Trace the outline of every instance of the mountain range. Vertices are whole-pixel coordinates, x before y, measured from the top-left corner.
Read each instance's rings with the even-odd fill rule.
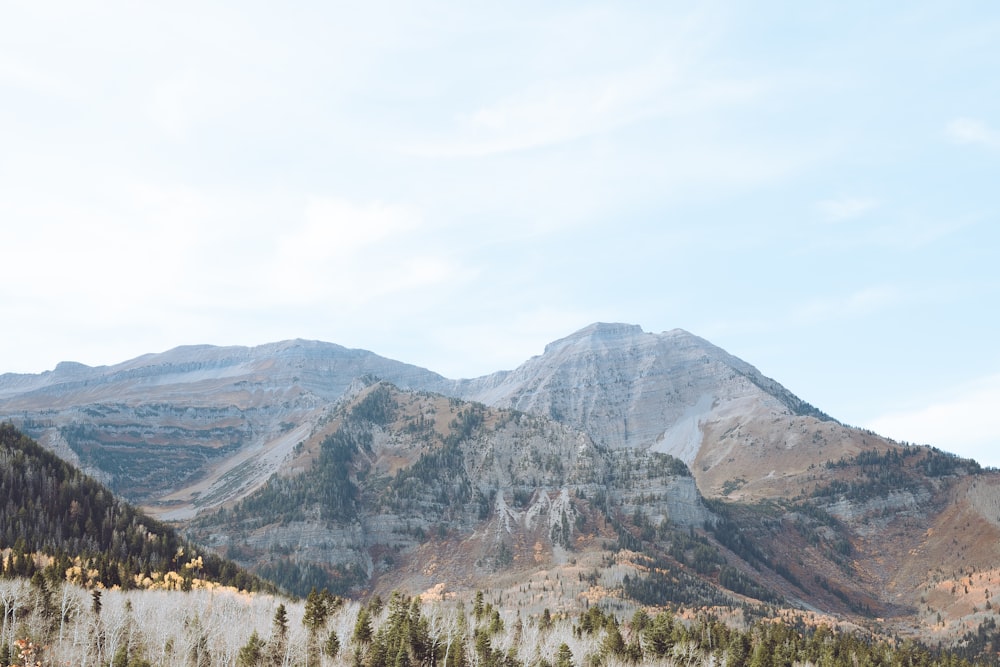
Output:
[[[730,606],[769,605],[947,643],[970,643],[994,626],[1000,583],[1000,474],[931,447],[904,445],[840,423],[710,342],[678,329],[653,335],[627,324],[594,324],[553,343],[514,370],[459,381],[369,352],[299,339],[254,347],[187,346],[102,368],[64,362],[45,374],[0,376],[0,416],[159,518],[177,522],[195,539],[298,593],[320,585],[355,595],[401,588],[429,596],[486,586],[530,609],[542,605],[568,609],[596,600],[608,605],[669,604]]]

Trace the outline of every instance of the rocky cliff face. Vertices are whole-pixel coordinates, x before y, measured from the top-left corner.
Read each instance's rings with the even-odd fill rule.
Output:
[[[381,382],[361,389],[331,412],[323,437],[305,441],[284,473],[224,512],[204,515],[193,523],[198,540],[224,551],[235,560],[297,591],[308,591],[316,576],[343,580],[344,585],[376,584],[382,575],[408,564],[423,544],[436,542],[466,556],[449,567],[449,576],[471,581],[512,567],[548,563],[596,535],[599,526],[640,512],[650,528],[690,529],[713,521],[684,465],[670,456],[642,451],[613,450],[597,445],[583,432],[542,417],[495,409],[427,393],[404,392]]]

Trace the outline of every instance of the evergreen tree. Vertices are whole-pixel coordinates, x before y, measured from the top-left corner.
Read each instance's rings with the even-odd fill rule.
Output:
[[[604,639],[602,643],[602,652],[606,655],[611,655],[617,657],[624,657],[626,653],[626,645],[618,627],[618,623],[612,618],[606,625],[607,631]]]
[[[559,645],[554,667],[573,667],[573,655],[568,645],[565,642]]]
[[[275,612],[272,623],[272,632],[268,648],[268,654],[269,662],[273,665],[279,665],[283,664],[285,655],[288,647],[287,643],[288,625],[287,611],[284,604],[279,604]]]
[[[675,626],[672,616],[669,612],[663,611],[656,615],[645,629],[646,647],[649,653],[657,657],[662,658],[670,652],[678,637],[675,636]]]
[[[303,624],[312,636],[317,633],[326,623],[328,613],[326,599],[313,587],[306,600],[303,618]]]
[[[340,642],[335,630],[331,631],[328,636],[323,648],[323,652],[330,658],[335,658],[340,650]]]
[[[373,635],[371,621],[371,616],[367,607],[362,607],[359,612],[356,621],[353,636],[354,642],[363,646],[370,643]]]
[[[256,630],[254,630],[247,642],[239,651],[237,655],[237,667],[258,667],[261,663],[264,657],[265,651],[265,643],[260,637]]]

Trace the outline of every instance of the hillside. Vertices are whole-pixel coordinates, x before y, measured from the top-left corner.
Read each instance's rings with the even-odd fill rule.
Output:
[[[533,614],[546,607],[571,612],[596,601],[625,613],[643,604],[750,606],[826,613],[876,630],[952,643],[990,636],[1000,581],[1000,476],[930,447],[907,446],[837,422],[741,360],[681,329],[653,335],[631,325],[595,324],[547,346],[544,352],[514,370],[458,381],[372,354],[323,343],[293,341],[250,348],[186,347],[97,370],[67,363],[41,376],[0,376],[0,416],[11,420],[46,446],[100,474],[111,487],[166,519],[181,520],[197,539],[303,595],[315,584],[357,596],[401,590],[438,596],[486,587]]]
[[[679,527],[698,526],[712,519],[700,501],[686,466],[669,456],[643,452],[616,452],[596,446],[585,434],[547,419],[424,393],[405,392],[385,383],[375,383],[360,390],[334,412],[318,434],[298,447],[284,474],[271,478],[263,487],[219,513],[202,515],[192,523],[193,536],[299,593],[313,586],[327,586],[341,592],[364,588],[382,590],[400,583],[427,589],[440,584],[473,588],[482,580],[568,560],[569,551],[586,550],[619,536],[609,523],[610,512],[632,514],[641,502],[656,523],[671,522]],[[629,484],[607,484],[628,478]]]
[[[0,423],[0,488],[3,494],[3,504],[0,508],[0,548],[3,573],[8,576],[30,577],[37,572],[56,582],[66,579],[87,586],[137,588],[175,585],[186,590],[196,587],[222,584],[249,590],[274,588],[215,554],[199,550],[178,535],[175,529],[148,517],[115,497],[109,490],[42,448],[8,423]]]

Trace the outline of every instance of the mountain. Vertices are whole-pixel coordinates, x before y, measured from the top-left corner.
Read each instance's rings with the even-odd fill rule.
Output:
[[[702,339],[678,328],[658,335],[644,332],[638,325],[594,324],[546,346],[544,353],[509,371],[457,383],[454,392],[466,399],[545,415],[582,429],[606,447],[648,449],[674,455],[693,468],[702,491],[719,496],[725,485],[739,479],[744,495],[753,492],[768,494],[770,472],[787,470],[792,463],[789,450],[820,435],[827,442],[832,431],[841,439],[822,451],[809,451],[801,461],[805,466],[859,452],[862,446],[854,434],[750,365]],[[747,472],[761,472],[759,480],[747,479]]]
[[[198,506],[212,507],[251,491],[280,467],[294,445],[306,437],[335,401],[359,378],[376,375],[403,387],[441,388],[447,382],[437,374],[367,352],[319,342],[297,340],[252,347],[189,346],[144,356],[114,366],[93,368],[74,363],[62,363],[53,371],[35,375],[0,374],[0,415],[13,421],[40,442],[120,493],[166,518],[191,517]]]
[[[488,587],[527,609],[573,609],[588,601],[626,608],[641,604],[719,605],[752,610],[757,605],[831,615],[885,631],[978,647],[989,634],[1000,589],[1000,475],[930,447],[906,446],[840,423],[718,347],[681,329],[655,334],[625,324],[594,324],[556,342],[514,370],[456,381],[367,352],[317,342],[293,341],[250,348],[186,347],[100,369],[64,363],[48,374],[0,376],[0,419],[9,419],[48,447],[101,476],[112,488],[164,518],[182,521],[192,535],[245,566],[301,592],[316,584],[355,594],[400,589],[445,596],[449,590]]]
[[[650,449],[677,456],[693,469],[703,492],[716,496],[738,484],[740,495],[770,494],[775,478],[769,473],[789,469],[793,457],[805,449],[799,468],[817,462],[813,448],[794,449],[797,443],[823,442],[821,460],[835,460],[864,448],[857,433],[841,426],[751,366],[707,342],[679,329],[660,334],[645,333],[638,325],[595,324],[548,345],[542,354],[515,369],[471,380],[450,381],[427,370],[332,344],[297,340],[250,348],[184,347],[100,369],[63,362],[52,372],[36,375],[0,375],[0,415],[12,419],[47,446],[132,499],[169,518],[191,517],[199,508],[210,508],[245,495],[279,469],[292,447],[307,437],[332,406],[360,377],[378,377],[400,386],[542,415],[583,430],[602,445],[617,448]]]
[[[830,419],[751,366],[706,341],[678,328],[661,334],[646,333],[637,325],[596,323],[546,346],[544,354],[529,360],[516,369],[458,383],[455,392],[468,399],[550,416],[585,428],[610,447],[657,448],[693,461],[698,448],[686,426],[735,402],[764,405],[770,411]]]
[[[315,438],[298,447],[285,472],[272,478],[262,487],[221,512],[202,515],[192,523],[192,535],[302,595],[314,586],[327,586],[343,593],[359,585],[388,590],[393,582],[425,590],[441,582],[473,588],[483,579],[523,571],[524,565],[566,561],[568,552],[590,551],[594,545],[620,537],[601,508],[613,507],[630,517],[641,505],[652,521],[688,528],[712,521],[684,464],[669,456],[648,452],[612,451],[598,446],[584,433],[549,419],[452,399],[437,394],[405,392],[382,381],[363,388],[337,408]]]

